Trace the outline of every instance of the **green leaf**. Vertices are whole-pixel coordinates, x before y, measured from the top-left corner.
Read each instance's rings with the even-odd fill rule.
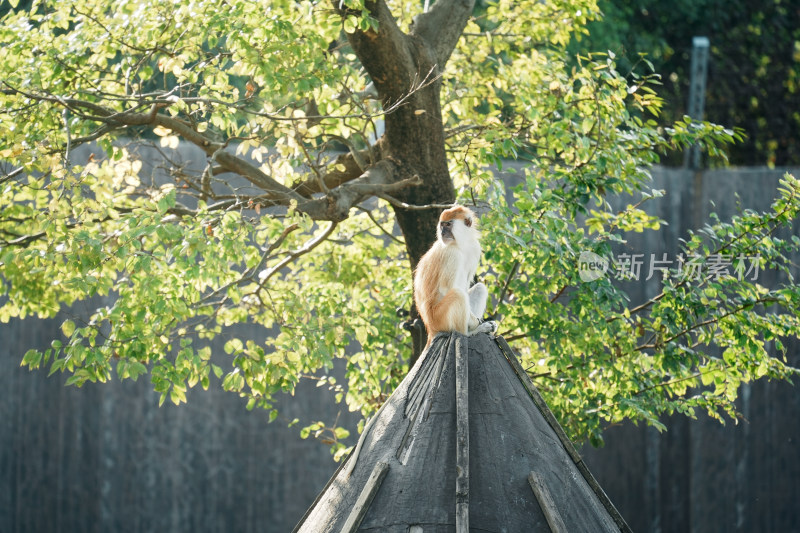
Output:
[[[22,361],[21,366],[27,366],[33,369],[38,368],[40,363],[42,359],[42,353],[37,350],[32,349],[27,351],[23,357]]]
[[[343,30],[347,33],[351,34],[355,32],[358,27],[359,22],[357,17],[349,16],[343,20]]]
[[[225,353],[230,354],[237,354],[243,351],[243,345],[241,340],[237,338],[228,340],[225,344],[224,349]]]
[[[75,323],[71,320],[65,320],[61,326],[61,330],[64,335],[68,338],[70,338],[74,332],[76,328]]]

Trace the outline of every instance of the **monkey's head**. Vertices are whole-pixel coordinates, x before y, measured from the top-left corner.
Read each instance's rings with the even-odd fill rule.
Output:
[[[469,243],[477,242],[479,235],[477,228],[477,220],[473,212],[468,208],[461,206],[455,206],[442,212],[439,222],[437,236],[445,244],[455,243],[461,245]]]

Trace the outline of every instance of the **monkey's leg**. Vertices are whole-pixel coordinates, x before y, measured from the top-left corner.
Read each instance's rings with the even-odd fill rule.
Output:
[[[469,303],[472,314],[479,319],[483,317],[485,313],[488,299],[488,289],[482,282],[478,282],[469,289]]]
[[[497,330],[497,323],[493,321],[479,322],[485,313],[488,299],[488,290],[484,284],[479,282],[474,285],[469,291],[469,299],[471,314],[469,328],[469,335],[474,335],[480,333],[488,333],[492,336]]]

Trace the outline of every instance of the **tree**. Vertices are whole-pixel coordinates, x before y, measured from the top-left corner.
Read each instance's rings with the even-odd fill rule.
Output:
[[[48,351],[27,351],[22,364],[68,373],[68,385],[149,375],[162,401],[184,402],[187,389],[219,378],[223,387],[276,414],[273,397],[307,377],[336,388],[340,400],[367,415],[380,405],[404,374],[414,355],[395,310],[411,308],[411,270],[434,239],[438,211],[455,200],[475,205],[482,215],[488,281],[503,328],[573,438],[600,442],[604,425],[626,418],[658,424],[659,413],[703,408],[714,414],[731,413],[739,384],[761,376],[788,378],[795,370],[767,352],[767,344],[799,333],[797,285],[766,289],[740,276],[697,280],[673,270],[661,295],[640,305],[629,305],[624,290],[608,276],[583,283],[576,267],[581,251],[590,250],[602,260],[627,231],[657,230],[659,223],[639,206],[654,194],[645,188],[658,151],[699,142],[712,154],[739,135],[715,125],[682,120],[663,128],[653,118],[661,105],[648,75],[618,73],[613,55],[568,56],[565,45],[598,13],[593,0],[404,2],[385,0],[219,2],[183,0],[160,5],[86,0],[81,2],[39,3],[5,16],[0,34],[2,79],[0,230],[1,320],[52,315],[75,302],[104,297],[93,313],[66,319]],[[748,257],[789,273],[788,254],[798,246],[772,236],[798,214],[800,183],[787,175],[772,213],[745,213],[730,222],[717,222],[687,240],[686,253],[701,267],[717,256]],[[523,162],[524,184],[507,191],[491,169],[510,157]],[[236,338],[229,327],[249,320],[270,330],[267,340]],[[347,384],[338,384],[326,373],[354,341],[360,349],[347,359]],[[193,167],[175,156],[180,142],[200,150],[203,164]],[[612,211],[606,196],[624,193],[640,196],[621,212]],[[225,334],[225,354],[212,354],[208,340]],[[98,147],[79,165],[74,151],[83,144]],[[724,348],[721,358],[708,349],[713,343]],[[325,429],[317,422],[303,432]]]

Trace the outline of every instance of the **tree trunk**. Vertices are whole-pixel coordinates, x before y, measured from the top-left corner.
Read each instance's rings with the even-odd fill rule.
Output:
[[[383,0],[366,2],[366,7],[379,24],[378,31],[357,31],[346,36],[374,83],[385,109],[402,100],[403,104],[385,114],[385,132],[381,142],[381,154],[395,164],[395,179],[399,181],[417,175],[423,180],[421,185],[405,189],[396,197],[407,204],[418,206],[452,203],[455,199],[453,183],[448,168],[440,99],[441,82],[439,77],[472,12],[475,0],[440,0],[427,12],[416,17],[410,34],[403,33]],[[440,209],[410,209],[394,207],[396,218],[404,237],[412,271],[434,241]],[[415,327],[411,328],[414,345],[413,364],[425,342],[424,329],[417,319]],[[419,317],[412,307],[412,321]],[[340,2],[333,0],[337,9]]]

